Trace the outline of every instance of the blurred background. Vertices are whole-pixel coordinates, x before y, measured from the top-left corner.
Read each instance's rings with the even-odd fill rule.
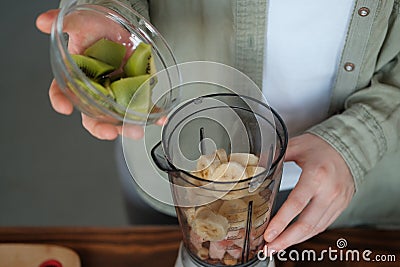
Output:
[[[2,62],[1,66],[0,115],[1,126],[0,137],[0,226],[59,226],[63,225],[82,226],[119,226],[128,224],[122,199],[121,187],[117,175],[117,170],[114,158],[115,148],[114,142],[96,140],[81,125],[80,115],[76,110],[72,116],[58,115],[51,107],[48,96],[48,88],[52,78],[49,55],[49,36],[38,31],[35,26],[36,17],[42,12],[58,6],[58,1],[50,0],[40,0],[38,1],[8,1],[0,20],[3,28],[3,37],[1,42]]]

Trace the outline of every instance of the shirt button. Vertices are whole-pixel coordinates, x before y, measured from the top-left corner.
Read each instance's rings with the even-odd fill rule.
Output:
[[[364,17],[368,16],[370,12],[369,8],[365,7],[363,7],[358,10],[358,14],[362,17]]]
[[[345,62],[344,68],[347,72],[351,72],[355,69],[355,65],[353,63],[347,62],[346,64]]]

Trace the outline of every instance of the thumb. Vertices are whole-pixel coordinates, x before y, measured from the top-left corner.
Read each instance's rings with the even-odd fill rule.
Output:
[[[56,18],[59,12],[59,9],[51,9],[53,10],[49,10],[39,15],[36,20],[36,27],[41,31],[48,34],[52,31],[51,30],[52,25]]]

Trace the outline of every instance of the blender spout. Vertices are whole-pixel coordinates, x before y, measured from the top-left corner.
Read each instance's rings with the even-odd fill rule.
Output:
[[[173,172],[177,172],[179,170],[177,170],[170,164],[165,156],[164,150],[163,150],[162,146],[162,142],[160,141],[152,148],[151,152],[151,156],[153,160],[153,161],[159,169],[165,172],[169,173]]]

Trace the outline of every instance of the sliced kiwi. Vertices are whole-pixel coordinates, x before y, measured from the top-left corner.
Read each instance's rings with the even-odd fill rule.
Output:
[[[111,89],[113,92],[117,103],[124,107],[140,113],[148,113],[150,108],[151,98],[151,89],[149,81],[150,75],[140,75],[140,76],[124,78],[111,83]]]
[[[126,47],[123,45],[113,41],[108,40],[103,38],[99,40],[85,50],[84,53],[85,56],[91,57],[113,66],[116,69],[120,67],[126,52]]]
[[[92,86],[98,91],[101,93],[99,93],[94,91],[90,88],[89,88],[87,84],[80,80],[76,79],[75,80],[76,84],[88,94],[93,99],[100,104],[104,106],[108,109],[112,108],[111,107],[110,103],[108,101],[104,100],[105,98],[100,94],[102,94],[111,99],[113,99],[113,97],[109,90],[100,84],[94,81],[90,80],[89,81]],[[91,104],[86,101],[83,102],[87,105]],[[80,92],[77,93],[80,94]]]
[[[98,83],[94,81],[90,80],[89,81],[93,87],[101,93],[105,95],[106,96],[112,96],[107,88],[106,88],[99,83]],[[76,82],[78,85],[79,86],[88,92],[93,96],[98,97],[98,95],[94,91],[89,88],[88,87],[84,82],[80,80],[76,80]]]
[[[150,57],[148,66],[146,70],[147,74],[153,75],[154,74],[157,72],[156,69],[156,67],[153,55],[150,56],[152,57]]]
[[[152,55],[152,48],[150,44],[140,43],[124,65],[123,64],[126,52],[125,46],[115,42],[105,39],[100,39],[84,51],[84,55],[72,55],[72,58],[89,79],[91,83],[100,93],[90,89],[87,84],[77,80],[78,86],[84,89],[94,100],[110,109],[114,108],[115,111],[124,115],[126,110],[128,109],[145,115],[151,111],[152,104],[151,100],[152,94],[152,89],[157,82],[156,71],[154,59]],[[114,100],[123,108],[117,108],[113,107],[105,100],[104,96]],[[130,115],[129,119],[138,120],[143,120],[143,116]]]
[[[95,80],[96,79],[101,78],[101,76],[106,75],[116,69],[112,66],[96,59],[88,57],[83,55],[74,54],[72,55],[71,55],[73,59],[78,66],[85,74],[88,77]]]
[[[154,61],[152,58],[152,54],[151,45],[141,42],[136,48],[132,54],[127,61],[124,67],[124,71],[127,76],[131,77],[140,75],[151,74],[155,73],[155,66]],[[154,62],[151,64],[149,63]]]

